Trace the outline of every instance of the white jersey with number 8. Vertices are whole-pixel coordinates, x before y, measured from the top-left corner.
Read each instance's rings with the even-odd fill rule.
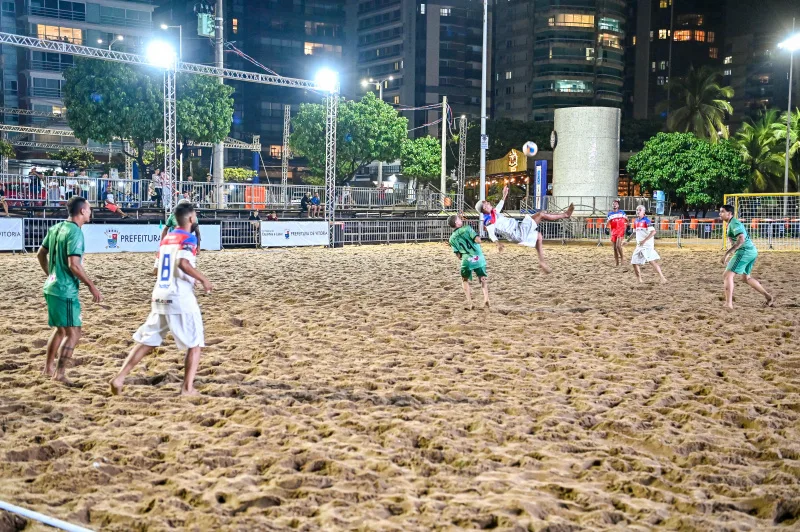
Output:
[[[180,259],[188,260],[192,267],[196,267],[197,240],[195,236],[180,229],[176,229],[165,236],[161,243],[156,264],[157,278],[152,295],[152,312],[160,314],[184,314],[200,311],[194,292],[195,279],[185,273],[177,266]]]

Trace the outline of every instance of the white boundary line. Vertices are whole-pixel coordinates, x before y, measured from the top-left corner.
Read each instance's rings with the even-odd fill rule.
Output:
[[[40,522],[50,526],[64,530],[68,532],[93,532],[92,530],[85,528],[54,518],[4,502],[5,501],[0,501],[0,509],[26,517]]]

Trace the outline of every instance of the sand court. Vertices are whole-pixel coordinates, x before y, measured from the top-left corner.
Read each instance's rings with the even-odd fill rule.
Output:
[[[721,251],[659,248],[667,286],[647,267],[640,286],[629,266],[615,271],[610,247],[546,245],[553,275],[539,274],[533,249],[486,246],[492,311],[464,311],[457,260],[444,243],[297,250],[201,252],[197,265],[217,287],[211,296],[198,295],[205,322],[206,344],[195,384],[202,397],[179,399],[183,356],[170,341],[134,369],[120,398],[110,396],[108,386],[132,344],[131,335],[147,316],[153,283],[151,254],[86,255],[85,267],[107,299],[96,306],[82,287],[84,334],[68,388],[41,377],[49,331],[41,288],[43,277],[34,255],[0,255],[2,306],[0,325],[0,499],[97,530],[444,530],[467,528],[540,531],[618,529],[748,530],[791,529],[800,526],[800,305],[796,254],[762,253],[753,274],[777,297],[775,308],[763,309],[761,297],[737,280],[735,313],[723,313]],[[20,521],[0,512],[0,530],[13,530]]]

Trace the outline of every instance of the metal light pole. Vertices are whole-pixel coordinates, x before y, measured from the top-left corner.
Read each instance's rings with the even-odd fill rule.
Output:
[[[281,182],[282,200],[284,209],[288,208],[288,195],[287,191],[288,181],[289,140],[290,130],[290,105],[285,103],[284,108],[283,141],[283,145],[281,155],[282,159],[281,172]]]
[[[456,212],[460,212],[463,206],[464,202],[465,172],[466,147],[467,125],[467,117],[462,115],[459,122],[459,151],[457,180],[456,208]]]
[[[222,184],[224,180],[223,170],[224,166],[224,146],[222,142],[214,143],[213,150],[213,166],[212,170],[213,180],[217,189],[217,206],[221,209],[223,203]],[[223,0],[216,0],[215,14],[215,66],[222,70],[224,61],[223,36]],[[223,77],[219,76],[219,83],[224,84]]]
[[[446,186],[446,181],[447,177],[446,170],[446,142],[448,123],[448,113],[447,96],[442,96],[442,119],[440,127],[441,135],[441,158],[440,181],[441,204],[443,209],[445,208]]]
[[[482,54],[481,103],[481,140],[486,136],[486,107],[487,77],[487,56],[488,0],[483,0],[483,31]],[[481,144],[480,157],[480,192],[479,199],[484,201],[486,193],[486,149]]]
[[[374,85],[378,89],[379,93],[379,99],[383,102],[383,86],[384,82],[393,80],[393,76],[388,76],[390,77],[378,80],[371,78],[367,80],[362,80],[362,86]],[[378,161],[378,171],[377,184],[378,188],[382,187],[383,185],[382,169],[383,163],[382,161]]]
[[[789,174],[789,162],[791,115],[792,80],[793,72],[793,61],[794,51],[800,48],[800,34],[794,34],[784,41],[778,44],[779,48],[790,50],[789,81],[787,118],[786,135],[785,162],[784,190],[784,194],[788,194]],[[784,196],[784,203],[783,216],[786,217],[788,209],[788,196]],[[795,20],[793,17],[793,32],[795,27]]]

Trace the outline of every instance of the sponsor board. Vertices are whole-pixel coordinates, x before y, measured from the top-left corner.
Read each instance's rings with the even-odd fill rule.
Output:
[[[157,251],[160,243],[162,228],[155,224],[83,224],[82,229],[84,236],[85,253],[151,252]],[[217,250],[221,249],[220,225],[200,225],[201,250]]]
[[[0,219],[0,251],[17,250],[21,250],[24,248],[23,225],[23,219],[15,219]]]
[[[320,246],[327,246],[329,242],[329,228],[327,222],[320,221],[310,222],[261,222],[260,226],[261,240],[261,247]]]

